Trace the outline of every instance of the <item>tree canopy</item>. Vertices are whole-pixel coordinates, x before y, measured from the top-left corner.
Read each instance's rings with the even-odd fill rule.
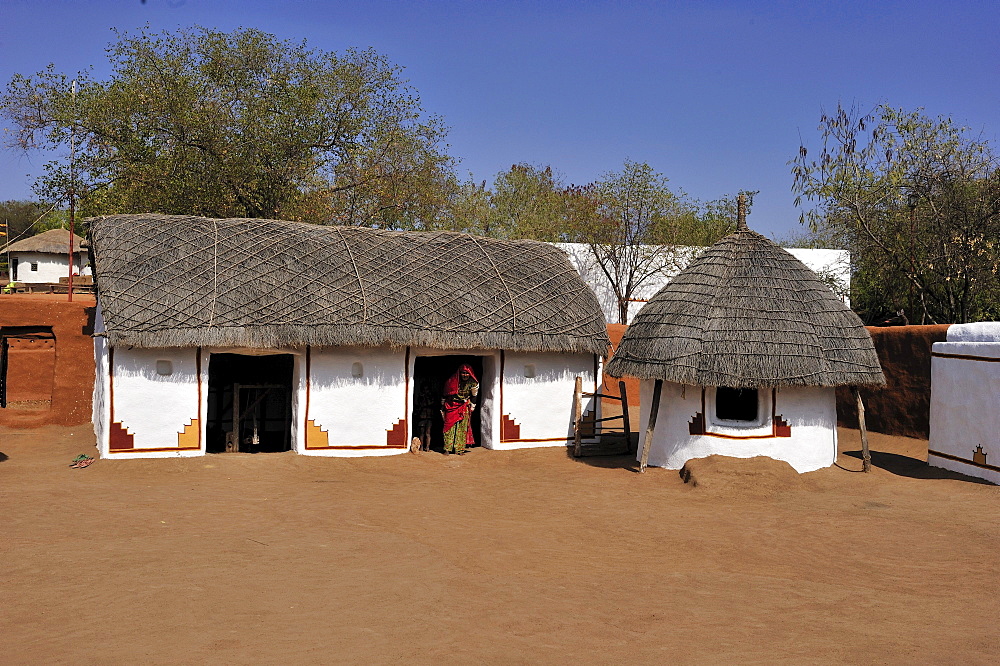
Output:
[[[819,128],[823,147],[815,157],[803,145],[792,165],[797,205],[807,204],[801,219],[820,237],[851,250],[855,265],[853,304],[868,321],[877,321],[902,309],[911,323],[957,323],[1000,317],[1000,161],[990,145],[947,117],[929,118],[920,111],[907,111],[882,105],[869,113],[839,107],[833,114],[822,116]]]
[[[32,76],[14,75],[0,101],[0,111],[14,122],[14,145],[26,150],[38,148],[66,150],[74,140],[77,160],[71,165],[68,153],[48,164],[35,189],[44,198],[59,202],[74,188],[84,213],[161,212],[224,217],[263,217],[418,229],[433,224],[454,184],[442,120],[424,113],[416,92],[400,77],[401,70],[373,50],[348,50],[340,54],[319,51],[249,28],[226,33],[199,27],[169,32],[120,33],[107,50],[113,73],[105,80],[96,80],[86,71],[70,77],[50,67]]]

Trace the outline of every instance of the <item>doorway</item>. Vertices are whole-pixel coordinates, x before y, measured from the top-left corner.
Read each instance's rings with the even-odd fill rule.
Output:
[[[291,449],[291,402],[294,359],[291,354],[283,354],[255,356],[240,354],[222,353],[211,355],[209,364],[208,415],[206,434],[206,451],[210,453],[233,452],[283,452]]]
[[[55,380],[56,340],[51,327],[37,326],[9,327],[0,327],[0,408],[36,410],[46,410],[51,408]]]
[[[444,452],[443,421],[441,414],[441,402],[442,392],[445,382],[463,364],[468,364],[473,370],[480,383],[480,390],[477,407],[472,413],[470,423],[476,447],[482,446],[482,423],[483,402],[486,396],[483,385],[483,357],[470,355],[444,355],[440,356],[416,356],[414,363],[414,394],[412,418],[413,430],[411,437],[421,438],[429,427],[430,450]]]

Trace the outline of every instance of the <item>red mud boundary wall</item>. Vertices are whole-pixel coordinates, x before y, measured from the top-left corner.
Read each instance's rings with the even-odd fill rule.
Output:
[[[49,424],[76,425],[90,422],[92,417],[92,395],[95,373],[92,333],[95,304],[93,296],[76,294],[73,302],[68,302],[66,295],[43,295],[14,294],[0,296],[0,333],[7,339],[8,355],[5,375],[8,408],[0,408],[0,425],[23,428],[36,427]],[[39,329],[51,330],[51,338],[36,340],[17,336],[19,332],[30,331],[29,336]]]
[[[861,395],[864,402],[868,429],[880,433],[926,439],[929,435],[929,416],[931,385],[931,351],[933,342],[946,341],[948,325],[914,325],[893,327],[868,327],[887,381],[887,387],[880,389],[861,389]],[[838,425],[850,428],[858,428],[856,401],[848,388],[840,387],[837,391]]]
[[[861,393],[866,409],[866,425],[872,431],[892,435],[899,435],[927,439],[929,435],[930,373],[932,343],[946,340],[948,325],[915,326],[868,327],[887,381],[887,387],[880,389],[862,389]],[[843,387],[837,389],[838,425],[849,428],[858,428],[856,402],[849,388]],[[625,378],[630,405],[639,405],[639,380],[629,377]],[[614,349],[616,349],[627,327],[623,325],[609,324],[607,328]],[[604,383],[608,392],[617,395],[617,379],[605,376]],[[633,424],[633,430],[640,430],[646,424]]]

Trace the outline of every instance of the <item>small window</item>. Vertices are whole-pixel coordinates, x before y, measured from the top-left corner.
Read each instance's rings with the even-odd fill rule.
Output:
[[[38,269],[38,263],[36,262],[30,262],[30,271],[37,271]]]
[[[352,365],[352,377],[359,378],[363,377],[364,372],[363,368],[363,364],[360,362],[354,362]]]
[[[172,374],[172,362],[169,360],[161,360],[156,360],[156,370],[157,374],[164,376],[168,376]]]
[[[758,420],[759,398],[757,389],[740,389],[724,387],[717,387],[715,403],[716,411],[716,418],[722,420],[748,422],[754,422]]]
[[[536,374],[535,364],[528,364],[524,366],[524,378],[535,378]]]

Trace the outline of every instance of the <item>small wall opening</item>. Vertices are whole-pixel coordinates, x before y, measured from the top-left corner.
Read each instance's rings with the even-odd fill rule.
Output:
[[[757,389],[740,389],[724,387],[717,387],[715,395],[716,418],[720,420],[752,423],[757,421],[759,417],[759,397]]]
[[[210,453],[233,452],[278,452],[291,450],[291,404],[294,357],[289,354],[255,356],[223,353],[211,355],[209,366],[208,415],[206,431],[206,451]]]
[[[36,326],[32,327],[0,327],[0,408],[26,410],[51,410],[55,375],[56,353],[56,340],[51,327]]]
[[[414,362],[414,394],[412,420],[412,437],[421,438],[423,449],[444,452],[444,421],[441,412],[441,403],[446,380],[454,374],[462,364],[469,364],[481,385],[476,406],[471,415],[470,424],[474,440],[474,446],[482,446],[482,421],[483,403],[491,397],[483,384],[483,357],[468,355],[444,355],[442,356],[417,356]]]

